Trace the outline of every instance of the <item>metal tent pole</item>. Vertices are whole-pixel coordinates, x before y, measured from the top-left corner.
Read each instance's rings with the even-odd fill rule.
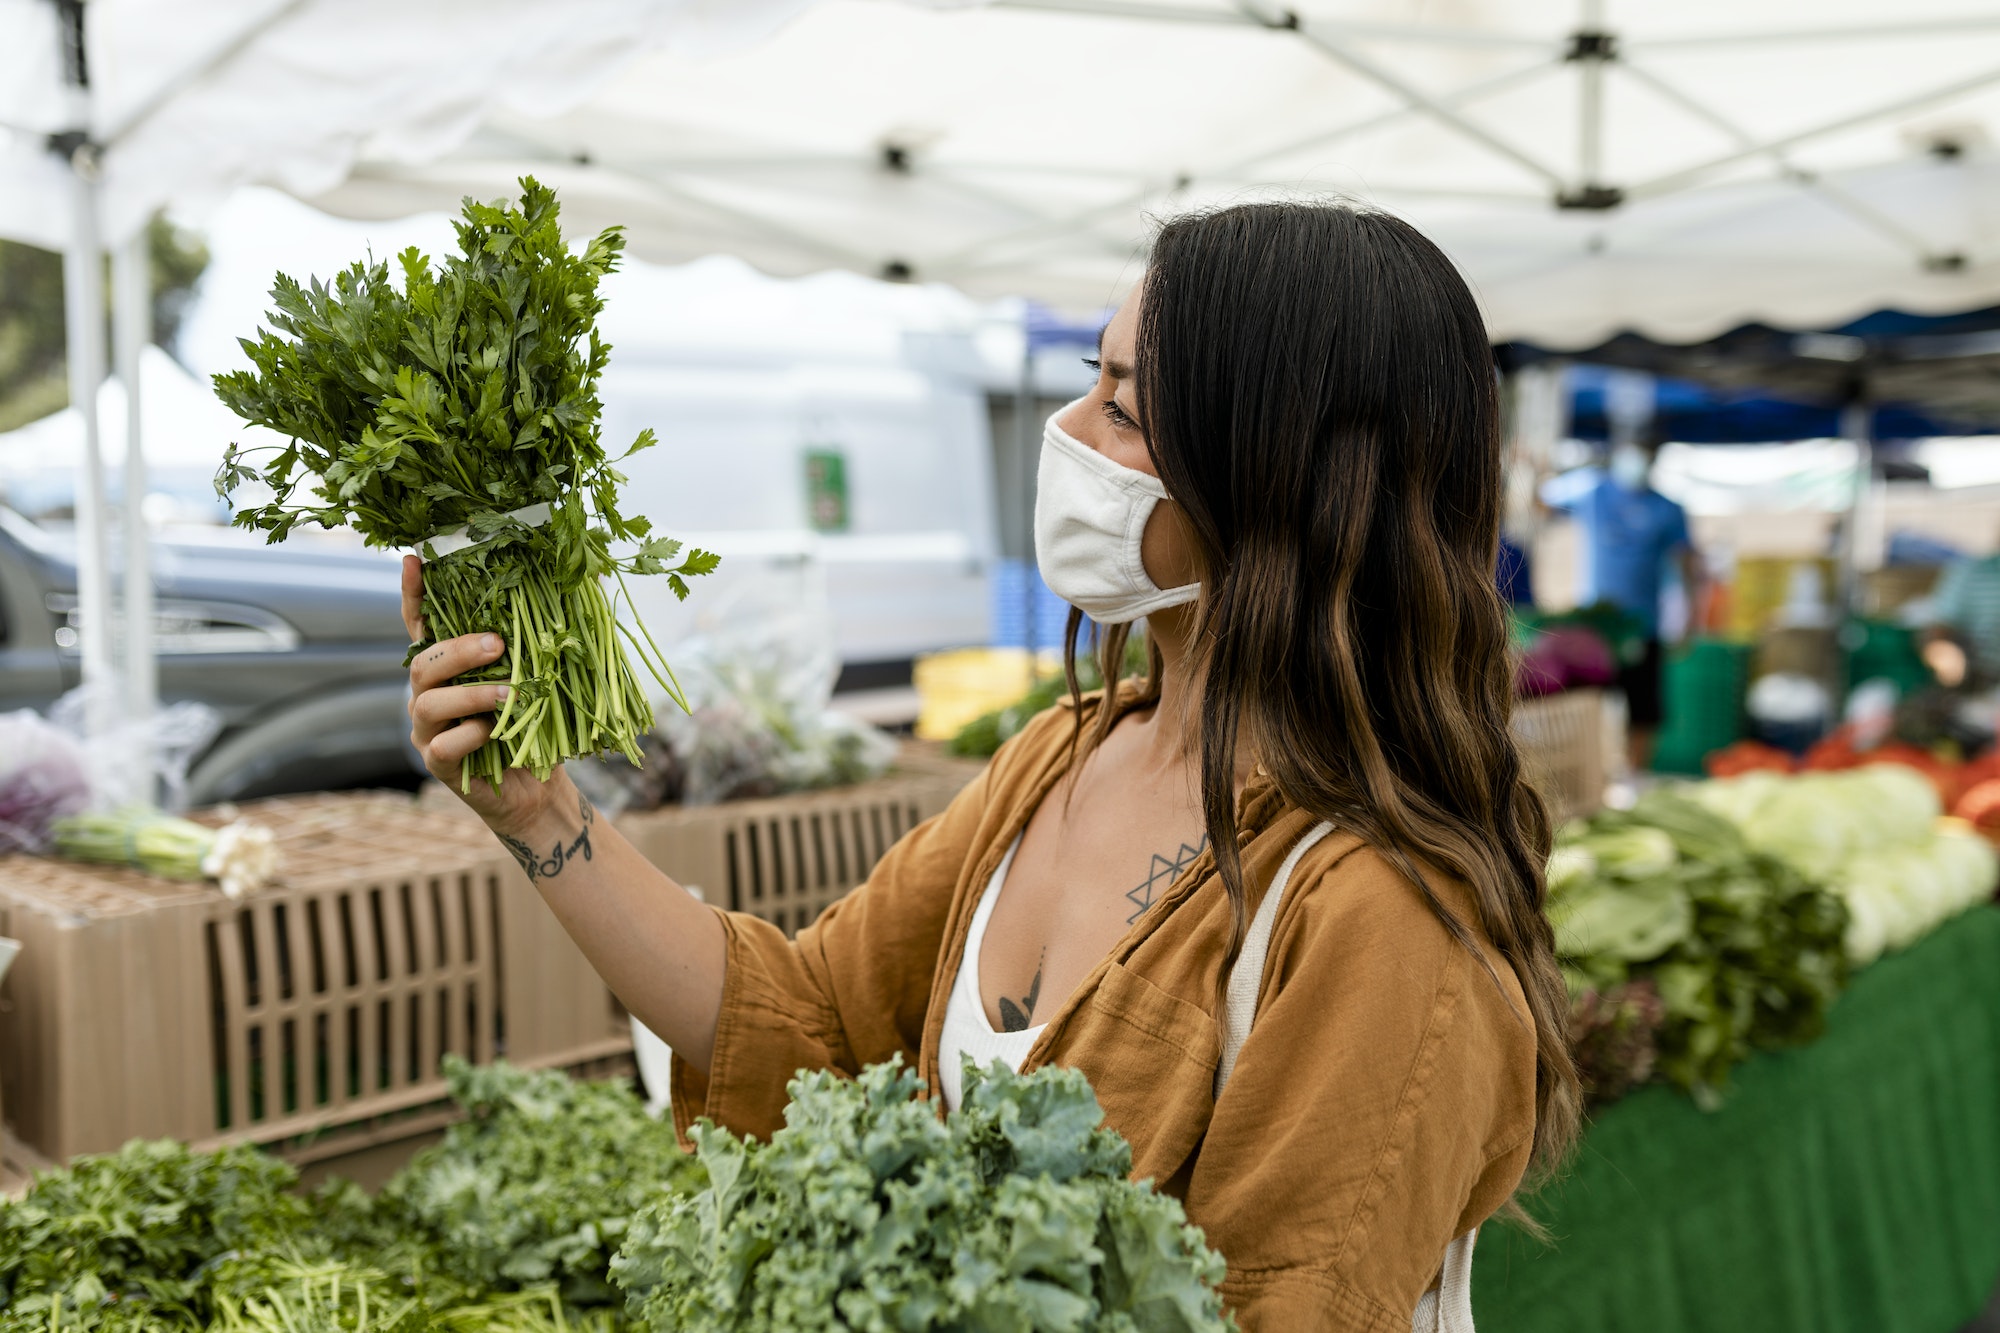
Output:
[[[79,461],[75,505],[76,559],[76,629],[82,685],[85,689],[85,726],[93,734],[103,733],[115,723],[118,700],[111,642],[111,601],[105,521],[104,482],[98,416],[98,395],[105,371],[103,258],[98,229],[99,150],[90,137],[91,111],[83,4],[78,0],[57,0],[58,27],[71,130],[51,137],[49,148],[67,161],[71,175],[71,232],[64,256],[64,279],[67,373],[70,396],[83,424],[83,453]]]
[[[141,355],[150,338],[150,262],[148,230],[142,228],[116,250],[113,263],[113,340],[117,373],[124,384],[127,407],[126,450],[123,473],[123,557],[124,561],[122,659],[125,716],[129,721],[149,718],[157,707],[157,670],[153,640],[154,604],[148,528],[142,508],[149,489],[142,423]]]
[[[111,594],[105,514],[105,490],[97,400],[104,373],[102,254],[97,241],[95,165],[77,160],[89,155],[86,148],[73,157],[72,234],[64,256],[65,311],[70,399],[83,420],[83,451],[77,465],[75,512],[77,596],[75,615],[82,683],[86,690],[86,726],[95,735],[114,724],[117,701],[111,638]]]
[[[1037,583],[1039,576],[1035,553],[1033,526],[1034,455],[1037,442],[1031,423],[1035,398],[1033,334],[1030,329],[1030,311],[1023,307],[1023,356],[1020,381],[1015,404],[1015,456],[1017,504],[1021,513],[1022,595],[1024,610],[1024,647],[1028,657],[1030,679],[1038,678],[1038,608]]]
[[[1848,509],[1845,513],[1837,565],[1838,588],[1832,591],[1842,618],[1856,614],[1861,605],[1860,530],[1863,508],[1873,480],[1873,439],[1874,409],[1863,388],[1857,387],[1841,412],[1840,429],[1842,437],[1853,442],[1856,448],[1856,477]]]

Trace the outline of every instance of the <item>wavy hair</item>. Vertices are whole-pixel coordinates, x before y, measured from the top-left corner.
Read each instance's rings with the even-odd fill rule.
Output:
[[[1543,905],[1551,818],[1526,780],[1509,724],[1513,700],[1507,617],[1495,583],[1502,489],[1497,373],[1483,321],[1466,283],[1438,247],[1394,216],[1345,204],[1255,203],[1178,217],[1164,224],[1154,245],[1139,314],[1136,361],[1138,418],[1159,476],[1186,519],[1203,579],[1187,667],[1199,683],[1200,783],[1204,821],[1232,910],[1231,964],[1240,951],[1248,916],[1232,789],[1239,738],[1247,738],[1282,793],[1299,807],[1356,831],[1400,866],[1453,937],[1477,953],[1471,932],[1440,900],[1419,866],[1435,866],[1471,885],[1480,928],[1518,973],[1537,1042],[1535,1173],[1556,1167],[1577,1133],[1581,1093],[1568,1039],[1569,1002]],[[1108,626],[1097,638],[1108,694],[1117,692],[1127,629]],[[1158,698],[1157,651],[1139,699]],[[1101,741],[1113,718],[1104,708],[1084,748]],[[1080,617],[1072,617],[1067,658],[1073,663]]]

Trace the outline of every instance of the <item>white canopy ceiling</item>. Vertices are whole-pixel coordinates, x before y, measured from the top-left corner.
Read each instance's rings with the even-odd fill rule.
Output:
[[[941,12],[877,0],[824,0],[760,45],[716,58],[659,50],[627,64],[566,113],[547,117],[499,107],[464,145],[441,158],[371,150],[320,205],[356,215],[391,215],[501,191],[525,169],[559,184],[580,223],[627,222],[639,253],[665,261],[730,250],[777,274],[837,267],[950,282],[976,294],[1023,293],[1071,306],[1100,306],[1137,272],[1150,214],[1269,193],[1338,191],[1403,213],[1450,249],[1482,292],[1496,336],[1578,347],[1625,328],[1686,340],[1753,318],[1813,326],[1886,305],[1937,312],[2000,301],[2000,14],[1986,0],[1915,0],[1889,11],[1873,0],[1302,0],[1295,13],[1261,0],[1015,0]]]
[[[48,136],[87,130],[101,160],[102,237],[113,245],[163,203],[196,213],[238,183],[272,181],[337,212],[377,217],[452,206],[461,193],[500,194],[526,169],[559,184],[579,225],[627,222],[639,254],[668,261],[727,251],[780,275],[836,268],[947,281],[975,294],[1027,294],[1072,307],[1104,304],[1138,271],[1150,215],[1272,192],[1341,192],[1408,215],[1454,253],[1486,300],[1495,334],[1574,347],[1627,327],[1671,339],[1696,338],[1748,319],[1813,326],[1885,305],[1938,312],[2000,301],[2000,16],[1986,0],[1914,0],[1889,14],[1871,0],[1302,0],[1295,11],[1264,0],[730,0],[427,0],[0,0],[0,234],[60,246],[69,234],[65,172]],[[87,99],[65,85],[62,13],[81,12],[90,72]]]
[[[238,184],[266,181],[308,194],[337,184],[359,156],[419,160],[449,150],[493,112],[540,117],[568,108],[639,52],[664,46],[690,56],[753,41],[808,4],[806,0],[397,0],[0,0],[0,235],[58,249],[71,238],[65,162],[50,151],[50,135],[87,133],[102,176],[102,238],[113,247],[165,204],[197,209]],[[78,71],[69,25],[81,16],[84,60]],[[78,72],[87,74],[87,93],[74,86]]]

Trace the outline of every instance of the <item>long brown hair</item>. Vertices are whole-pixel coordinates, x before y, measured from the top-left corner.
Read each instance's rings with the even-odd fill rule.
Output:
[[[1446,256],[1413,228],[1390,215],[1340,204],[1258,203],[1180,217],[1165,224],[1154,245],[1139,315],[1136,363],[1138,417],[1159,476],[1186,519],[1203,577],[1187,667],[1200,682],[1201,793],[1205,824],[1232,910],[1232,964],[1248,923],[1232,786],[1239,737],[1245,737],[1290,802],[1360,834],[1401,867],[1454,938],[1477,952],[1471,933],[1442,903],[1418,866],[1432,865],[1472,886],[1480,928],[1518,972],[1537,1041],[1536,1172],[1557,1166],[1578,1128],[1580,1094],[1568,1040],[1568,999],[1543,906],[1551,819],[1524,777],[1509,723],[1513,696],[1506,613],[1495,584],[1502,478],[1496,371],[1483,322],[1466,284]],[[1113,625],[1097,641],[1109,696],[1115,696],[1129,630]],[[1115,710],[1101,707],[1084,750],[1104,738]],[[1140,698],[1158,697],[1158,652]],[[1074,662],[1079,617],[1071,617],[1067,660]]]

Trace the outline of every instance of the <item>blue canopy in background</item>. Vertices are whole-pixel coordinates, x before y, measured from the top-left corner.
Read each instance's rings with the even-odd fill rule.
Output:
[[[1655,376],[1655,425],[1665,438],[1692,443],[1754,443],[1840,436],[1846,406],[1858,401],[1871,406],[1871,436],[1878,441],[2000,432],[2000,308],[1986,308],[1942,317],[1883,310],[1828,330],[1784,330],[1765,325],[1746,325],[1699,344],[1671,345],[1627,333],[1582,353],[1556,354],[1525,344],[1505,344],[1495,350],[1507,369],[1553,360],[1567,360],[1572,436],[1593,441],[1608,438],[1607,385],[1619,371],[1640,370]]]
[[[1688,443],[1757,443],[1838,437],[1842,432],[1842,407],[1789,400],[1758,389],[1736,390],[1712,387],[1691,380],[1663,377],[1656,380],[1655,422],[1665,438]],[[1872,434],[1876,440],[1915,439],[1938,436],[2000,433],[2000,423],[1932,416],[1905,404],[1884,404],[1875,408]],[[1609,420],[1605,409],[1606,381],[1617,369],[1593,364],[1572,364],[1566,380],[1571,396],[1571,436],[1599,442],[1609,438]]]

